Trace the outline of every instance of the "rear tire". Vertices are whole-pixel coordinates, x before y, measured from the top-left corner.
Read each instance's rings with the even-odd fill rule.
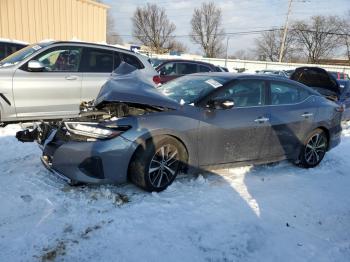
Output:
[[[134,154],[129,166],[129,178],[133,183],[147,191],[154,191],[159,192],[167,188],[174,180],[179,172],[187,163],[187,152],[183,144],[176,139],[170,136],[164,136],[149,140],[148,139],[144,145],[140,145]]]
[[[304,168],[311,168],[315,167],[321,162],[325,155],[328,147],[328,140],[327,136],[323,130],[321,129],[316,129],[312,132],[311,132],[305,140],[300,153],[299,158],[298,165]]]

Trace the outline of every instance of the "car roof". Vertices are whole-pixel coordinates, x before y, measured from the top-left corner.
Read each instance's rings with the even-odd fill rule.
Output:
[[[160,66],[166,63],[171,62],[183,62],[194,63],[198,64],[207,65],[213,67],[214,67],[216,66],[212,64],[207,62],[199,61],[195,60],[181,59],[168,59],[163,62],[163,63],[158,66]]]
[[[134,54],[138,54],[127,49],[125,49],[111,45],[105,44],[101,44],[89,42],[81,41],[61,41],[51,40],[53,41],[48,41],[40,42],[37,44],[47,46],[57,44],[79,44],[93,46],[104,48],[104,47],[108,48],[112,48],[118,50],[118,51],[122,51]]]

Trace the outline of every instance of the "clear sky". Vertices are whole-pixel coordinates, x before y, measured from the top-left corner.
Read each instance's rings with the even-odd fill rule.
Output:
[[[269,29],[272,27],[283,27],[285,20],[288,7],[288,0],[216,0],[215,3],[222,8],[223,20],[223,27],[227,33],[258,30]],[[117,30],[125,42],[132,42],[132,25],[131,18],[137,6],[141,6],[147,3],[155,3],[165,9],[169,19],[176,24],[176,29],[175,34],[180,36],[176,40],[183,42],[189,49],[192,53],[199,53],[200,49],[198,45],[193,44],[187,35],[191,33],[191,20],[194,8],[199,7],[204,0],[189,1],[181,0],[163,0],[153,1],[131,0],[104,0],[105,3],[111,7],[111,11],[115,20]],[[350,0],[293,0],[291,17],[290,20],[305,19],[313,15],[344,15],[350,8]],[[229,45],[229,54],[232,54],[241,49],[248,49],[254,47],[254,39],[260,35],[249,34],[251,35],[230,36]]]

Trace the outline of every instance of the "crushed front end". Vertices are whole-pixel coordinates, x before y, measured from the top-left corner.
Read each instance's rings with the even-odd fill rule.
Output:
[[[43,122],[30,129],[20,131],[15,135],[21,142],[28,142],[37,141],[43,152],[41,159],[44,165],[51,171],[71,184],[76,184],[77,182],[90,183],[123,183],[127,181],[128,166],[131,158],[138,144],[123,137],[123,133],[128,131],[133,126],[126,124],[129,121],[123,121],[137,116],[159,111],[162,109],[154,107],[129,103],[108,103],[98,109],[88,104],[82,106],[81,113],[79,118],[56,122],[47,123]]]

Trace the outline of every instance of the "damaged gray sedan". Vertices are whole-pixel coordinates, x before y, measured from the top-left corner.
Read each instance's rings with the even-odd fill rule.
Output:
[[[80,118],[52,123],[43,123],[31,131],[27,130],[19,132],[16,136],[22,141],[30,141],[36,138],[43,148],[42,160],[46,167],[72,184],[79,182],[88,183],[123,183],[129,180],[147,191],[161,191],[170,185],[180,171],[190,169],[208,169],[230,165],[257,164],[268,163],[288,159],[300,166],[308,168],[317,166],[328,151],[339,143],[341,130],[340,124],[342,108],[313,90],[297,82],[265,75],[244,75],[225,73],[207,73],[190,75],[176,79],[156,89],[143,77],[141,71],[124,72],[115,74],[103,87],[93,104],[82,105]]]

